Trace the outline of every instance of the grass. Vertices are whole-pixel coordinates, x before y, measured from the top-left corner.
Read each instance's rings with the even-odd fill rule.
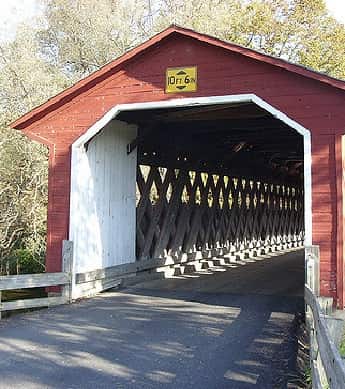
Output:
[[[305,384],[306,389],[311,389],[312,387],[312,377],[311,368],[308,366],[306,369],[304,374]]]
[[[342,358],[345,358],[345,333],[342,338],[342,340],[339,347],[339,352]]]

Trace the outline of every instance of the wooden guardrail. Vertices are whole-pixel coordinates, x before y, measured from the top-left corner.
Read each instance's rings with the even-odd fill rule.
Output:
[[[63,271],[56,273],[44,273],[4,276],[0,276],[0,320],[1,318],[1,312],[5,311],[50,306],[70,303],[71,299],[71,290],[72,242],[64,240],[63,245],[62,265]],[[23,299],[12,301],[1,302],[2,291],[42,287],[51,287],[53,286],[62,286],[60,296],[36,298],[30,299]]]
[[[311,362],[313,389],[324,389],[328,387],[330,389],[338,389],[345,388],[345,364],[341,357],[337,348],[335,345],[329,332],[326,320],[327,316],[324,313],[317,298],[309,286],[305,284],[305,301],[310,309],[311,315],[310,319],[311,341]]]

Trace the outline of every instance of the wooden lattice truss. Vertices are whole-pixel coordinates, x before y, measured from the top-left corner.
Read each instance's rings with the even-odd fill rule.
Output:
[[[137,166],[137,259],[170,257],[180,259],[184,256],[199,252],[204,253],[219,250],[238,253],[250,249],[259,250],[266,249],[281,249],[298,246],[303,243],[304,231],[303,190],[299,186],[271,184],[252,180],[185,170],[143,166]]]

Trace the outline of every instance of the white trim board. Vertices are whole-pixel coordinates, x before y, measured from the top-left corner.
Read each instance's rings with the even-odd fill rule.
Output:
[[[93,125],[80,137],[72,144],[71,184],[71,198],[70,221],[71,219],[70,230],[71,238],[73,241],[73,227],[72,223],[74,210],[73,203],[73,194],[77,190],[76,177],[78,173],[75,168],[77,166],[78,154],[83,152],[84,148],[83,146],[102,130],[110,121],[117,117],[120,112],[129,111],[182,107],[201,106],[217,105],[222,104],[253,103],[267,111],[279,120],[283,122],[303,136],[304,142],[304,187],[305,209],[305,245],[312,245],[312,192],[311,153],[311,134],[309,130],[290,118],[285,114],[272,106],[259,97],[254,94],[241,94],[239,95],[230,95],[203,97],[181,98],[161,101],[138,103],[120,104],[115,106],[111,109],[99,120]]]

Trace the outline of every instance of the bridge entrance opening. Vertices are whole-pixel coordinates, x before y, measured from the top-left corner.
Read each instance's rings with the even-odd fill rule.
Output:
[[[232,105],[216,105],[199,107],[172,108],[119,113],[118,119],[138,125],[138,136],[128,147],[128,154],[137,146],[136,235],[136,260],[167,257],[179,261],[223,255],[235,258],[301,246],[304,241],[303,150],[303,137],[294,130],[265,110],[251,102]]]
[[[108,121],[90,129],[79,141],[86,150],[81,154],[79,144],[74,145],[71,209],[71,235],[74,241],[76,282],[74,296],[83,295],[84,291],[78,293],[78,283],[88,288],[84,274],[89,272],[94,279],[100,276],[106,279],[133,272],[142,274],[162,272],[166,277],[204,270],[218,262],[223,264],[300,247],[311,242],[311,208],[310,139],[308,131],[255,96],[231,98],[181,99],[155,103],[129,104],[117,107],[104,118]],[[106,289],[103,280],[98,289]],[[95,204],[92,209],[88,204]]]
[[[136,207],[136,261],[165,258],[171,265],[167,275],[177,275],[208,268],[210,259],[217,263],[229,262],[303,246],[305,237],[304,228],[304,150],[303,137],[292,128],[264,109],[252,103],[224,104],[197,107],[181,107],[121,112],[116,119],[137,125],[137,137],[128,144],[128,153],[137,152]]]

